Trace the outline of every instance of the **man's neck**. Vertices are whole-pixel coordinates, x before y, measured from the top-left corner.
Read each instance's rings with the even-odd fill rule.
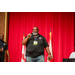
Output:
[[[38,35],[34,36],[34,37],[38,37],[36,36]]]
[[[34,36],[34,37],[38,37],[39,34],[35,35]]]

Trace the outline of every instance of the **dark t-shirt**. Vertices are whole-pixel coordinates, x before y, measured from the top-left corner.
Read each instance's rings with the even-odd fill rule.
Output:
[[[8,47],[6,42],[2,41],[0,41],[0,49],[4,48],[3,49],[2,53],[1,51],[0,54],[0,59],[4,59],[5,51],[8,50]]]
[[[35,37],[32,35],[28,40],[26,44],[26,56],[33,57],[33,58],[39,56],[40,55],[44,55],[44,48],[48,47],[49,46],[45,38],[46,37],[41,36],[43,35],[38,34],[38,36],[35,40]],[[34,41],[37,41],[37,45],[34,45]],[[27,37],[27,36],[26,35],[26,37]]]

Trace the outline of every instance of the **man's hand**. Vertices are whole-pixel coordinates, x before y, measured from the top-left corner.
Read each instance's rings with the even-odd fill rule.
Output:
[[[27,36],[27,38],[26,38],[22,41],[22,45],[26,45],[26,44],[28,40],[32,35],[30,32]]]
[[[1,52],[4,50],[0,49],[0,53]]]
[[[46,47],[46,50],[48,54],[49,52],[48,57],[48,59],[49,57],[51,61],[52,57],[49,49],[49,47]]]
[[[8,57],[8,61],[10,61],[10,57],[9,52],[10,51],[6,50],[6,53]]]
[[[10,57],[8,57],[8,63],[10,61]],[[4,62],[7,62],[7,59],[5,59]]]
[[[10,61],[10,57],[8,57],[8,61]]]
[[[27,36],[27,38],[30,38],[32,34],[30,32]]]
[[[4,61],[5,62],[7,62],[6,58]]]
[[[52,57],[51,54],[48,54],[48,59],[49,57],[51,61]]]

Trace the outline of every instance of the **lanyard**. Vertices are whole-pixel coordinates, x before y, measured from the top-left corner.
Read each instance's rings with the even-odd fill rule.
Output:
[[[33,37],[35,38],[36,41],[37,39],[37,38],[39,35],[37,37]]]
[[[3,48],[3,44],[0,40],[0,42]]]
[[[35,37],[35,41],[37,38],[38,37]]]

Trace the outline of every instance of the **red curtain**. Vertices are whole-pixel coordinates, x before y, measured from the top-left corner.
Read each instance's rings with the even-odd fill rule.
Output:
[[[70,12],[10,12],[9,21],[9,31],[8,46],[9,51],[10,55],[11,62],[20,62],[21,60],[22,44],[23,32],[25,32],[25,37],[28,33],[32,33],[32,30],[34,26],[37,26],[39,29],[39,34],[43,35],[46,39],[48,43],[49,41],[49,37],[50,39],[49,35],[50,29],[51,27],[52,35],[52,39],[53,53],[54,61],[57,62],[62,62],[63,60],[63,58],[69,58],[70,54],[70,53],[74,51],[74,13]],[[45,63],[47,60],[47,53],[45,49],[44,53],[45,59]]]

